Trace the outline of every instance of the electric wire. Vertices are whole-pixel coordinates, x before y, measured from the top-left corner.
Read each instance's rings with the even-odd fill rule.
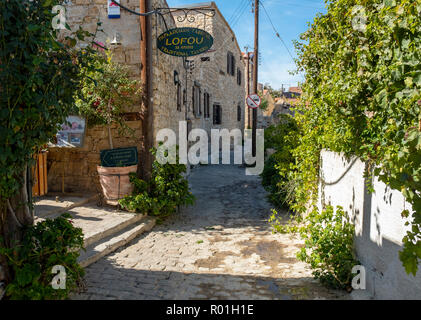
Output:
[[[288,47],[279,33],[276,29],[265,7],[263,3],[263,1],[260,1],[261,5],[275,33],[276,37],[278,37],[287,51],[293,62],[295,63],[295,60]]]
[[[227,20],[228,24],[230,25],[234,18],[238,13],[240,9],[241,9],[244,4],[244,2],[247,2],[247,0],[240,1],[238,6],[237,7],[233,12],[229,18]]]

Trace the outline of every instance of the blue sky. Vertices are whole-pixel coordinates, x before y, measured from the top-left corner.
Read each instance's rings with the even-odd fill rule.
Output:
[[[300,75],[290,75],[288,71],[295,69],[295,65],[290,56],[287,50],[275,33],[263,8],[260,8],[260,23],[259,42],[261,57],[261,62],[259,68],[259,83],[269,83],[274,89],[279,89],[283,84],[285,88],[289,86],[294,86],[303,79]],[[311,22],[319,12],[326,13],[325,5],[323,0],[261,0],[276,29],[283,39],[291,54],[295,57],[295,50],[292,41],[299,39],[299,35],[307,30],[307,22]],[[251,4],[255,0],[216,0],[215,2],[221,12],[230,24],[234,31],[242,51],[245,51],[244,47],[248,45],[251,52],[254,44],[254,15],[251,11]],[[180,7],[184,4],[189,4],[203,2],[199,0],[167,0],[169,6],[176,7]]]

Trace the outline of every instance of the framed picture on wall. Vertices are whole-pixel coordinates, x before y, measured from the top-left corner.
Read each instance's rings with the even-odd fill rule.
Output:
[[[60,147],[83,147],[84,138],[86,129],[86,123],[85,119],[78,116],[70,116],[66,118],[66,123],[61,125],[61,130],[57,133],[56,138],[57,140],[56,145]]]

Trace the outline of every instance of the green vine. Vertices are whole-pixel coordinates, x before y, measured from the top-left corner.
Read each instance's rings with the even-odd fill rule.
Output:
[[[413,209],[402,211],[402,216],[411,220],[407,224],[412,226],[403,239],[403,248],[399,255],[407,272],[416,275],[421,257],[421,53],[421,2],[412,0],[327,0],[327,14],[317,16],[307,32],[302,35],[303,42],[296,42],[299,71],[304,71],[306,75],[302,104],[299,108],[303,114],[297,113],[297,122],[300,129],[299,144],[293,153],[295,159],[294,170],[294,179],[299,182],[295,191],[295,202],[291,205],[296,212],[303,213],[316,202],[319,177],[319,162],[320,150],[325,148],[348,155],[357,155],[375,169],[373,174],[393,189],[401,191]]]

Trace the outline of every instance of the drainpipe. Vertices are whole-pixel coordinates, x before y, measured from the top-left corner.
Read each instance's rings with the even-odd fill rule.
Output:
[[[150,100],[150,92],[151,94],[150,86],[152,82],[150,75],[150,64],[151,59],[149,50],[150,46],[149,25],[148,16],[140,16],[141,38],[140,44],[141,72],[141,80],[144,95],[143,104],[144,115],[142,121],[143,149],[142,147],[140,159],[144,162],[140,164],[142,177],[148,180],[152,169],[152,157],[149,151],[153,146],[153,105]],[[145,13],[149,11],[147,0],[140,0],[140,13]]]

